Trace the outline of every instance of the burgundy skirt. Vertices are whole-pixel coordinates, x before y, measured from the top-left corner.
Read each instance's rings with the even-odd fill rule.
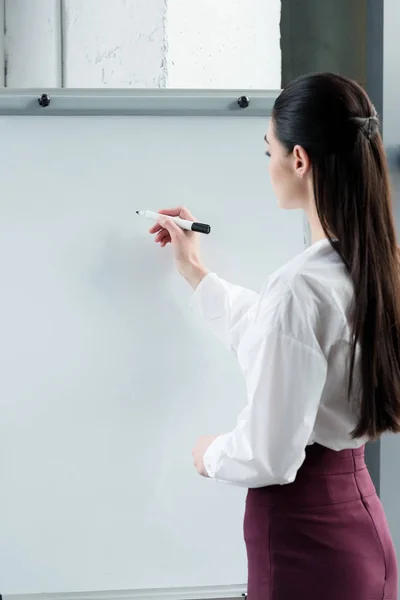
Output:
[[[336,452],[316,444],[307,448],[305,460],[292,484],[248,490],[244,528],[248,559],[248,600],[397,600],[397,587],[398,579],[396,555],[382,506],[366,467],[364,459],[364,448]]]

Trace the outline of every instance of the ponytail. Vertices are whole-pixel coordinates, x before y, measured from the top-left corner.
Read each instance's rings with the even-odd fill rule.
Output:
[[[364,90],[355,82],[337,75],[326,73],[307,75],[299,78],[287,86],[276,100],[272,114],[275,135],[290,153],[297,144],[306,150],[311,161],[316,209],[325,234],[347,268],[354,287],[354,300],[350,313],[351,337],[349,357],[349,399],[356,399],[359,419],[352,435],[358,437],[368,436],[373,439],[385,432],[400,432],[400,263],[395,231],[387,161],[385,156],[377,115]],[[357,384],[354,376],[357,358]]]
[[[350,319],[352,326],[349,362],[349,397],[359,400],[359,420],[352,434],[354,438],[366,435],[373,439],[385,432],[400,432],[400,262],[391,207],[391,196],[387,165],[382,142],[379,132],[370,139],[359,130],[351,153],[344,157],[326,155],[314,171],[314,187],[317,211],[326,235],[344,262],[352,279],[354,290],[354,300]],[[360,386],[355,390],[354,375],[355,362],[360,351],[359,364]],[[340,198],[341,210],[337,210],[336,198]],[[338,242],[332,239],[332,230]]]

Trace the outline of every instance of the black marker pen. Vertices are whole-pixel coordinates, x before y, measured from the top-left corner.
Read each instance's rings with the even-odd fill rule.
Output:
[[[179,217],[173,217],[166,215],[147,210],[140,210],[135,212],[140,216],[154,221],[158,221],[162,217],[166,217],[170,219],[183,229],[191,231],[205,234],[209,234],[211,230],[210,225],[202,223],[186,220]]]

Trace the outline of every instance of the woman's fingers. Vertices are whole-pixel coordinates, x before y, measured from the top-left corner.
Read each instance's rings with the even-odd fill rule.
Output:
[[[160,224],[158,222],[149,229],[149,233],[151,234],[154,234],[161,230],[162,229]]]
[[[161,209],[157,212],[160,214],[170,216],[180,216],[180,215],[182,208],[183,207],[178,207],[174,208],[171,208]]]
[[[157,243],[161,242],[166,238],[170,238],[170,235],[168,231],[164,229],[161,229],[157,234],[155,238],[155,242]]]
[[[176,208],[166,209],[162,209],[158,211],[160,215],[172,216],[178,216],[185,219],[191,220],[195,220],[193,216],[188,210],[183,207],[178,207]],[[158,232],[163,227],[157,222],[149,229],[149,233],[154,234]]]
[[[162,214],[170,216],[177,216],[184,219],[191,220],[195,220],[195,218],[186,207],[177,207],[175,208],[162,209],[158,211],[161,215]]]
[[[171,237],[168,231],[164,229],[157,235],[156,242],[160,244],[160,247],[164,247],[169,243],[171,243]]]
[[[196,220],[189,210],[183,207],[175,207],[177,208],[161,209],[159,212],[160,216],[164,215],[169,216],[178,216],[181,218],[194,221]],[[157,221],[149,230],[149,234],[159,234],[166,229]]]
[[[162,209],[158,211],[157,222],[153,224],[149,230],[150,234],[155,234],[155,241],[162,248],[171,243],[173,249],[173,253],[176,265],[180,274],[184,276],[194,289],[208,271],[202,265],[199,250],[199,235],[189,231],[185,231],[179,226],[174,221],[171,217],[178,217],[189,220],[196,221],[195,217],[184,207]]]
[[[172,244],[176,244],[181,241],[185,237],[182,229],[171,219],[166,216],[160,215],[160,219],[159,222],[162,228],[164,228],[169,234]]]

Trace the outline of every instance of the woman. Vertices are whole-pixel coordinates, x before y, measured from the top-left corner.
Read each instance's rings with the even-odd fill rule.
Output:
[[[249,567],[248,600],[397,600],[397,563],[385,516],[364,462],[364,443],[386,432],[400,432],[400,290],[399,257],[392,214],[388,172],[377,115],[364,90],[353,81],[333,74],[315,74],[301,77],[286,87],[275,102],[266,140],[272,185],[282,208],[304,210],[311,226],[312,246],[272,276],[260,295],[226,282],[207,270],[200,260],[197,234],[184,232],[163,215],[151,231],[162,248],[171,241],[179,271],[194,288],[194,303],[217,335],[235,352],[246,379],[248,403],[232,433],[200,438],[192,454],[199,474],[249,488],[244,525]],[[192,219],[186,208],[160,212]]]

